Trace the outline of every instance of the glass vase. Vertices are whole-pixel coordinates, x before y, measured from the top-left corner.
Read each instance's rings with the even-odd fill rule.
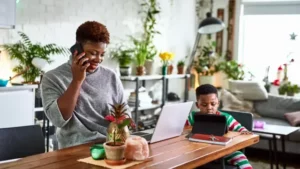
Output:
[[[115,122],[111,122],[108,127],[107,130],[107,134],[106,141],[109,142],[114,142],[114,140],[118,142],[125,142],[127,138],[131,137],[130,136],[130,132],[128,126],[126,126],[120,129],[118,128],[118,124]]]
[[[167,75],[167,71],[168,69],[167,68],[169,67],[165,66],[162,66],[162,75]]]

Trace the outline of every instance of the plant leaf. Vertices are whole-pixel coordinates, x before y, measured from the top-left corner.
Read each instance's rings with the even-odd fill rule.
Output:
[[[123,120],[122,123],[118,124],[118,128],[120,129],[124,128],[124,127],[129,125],[131,121],[130,118],[127,118]]]

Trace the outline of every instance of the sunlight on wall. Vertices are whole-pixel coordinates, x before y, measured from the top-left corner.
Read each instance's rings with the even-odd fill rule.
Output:
[[[0,50],[1,51],[0,56],[0,79],[3,79],[8,80],[10,76],[12,76],[14,74],[12,70],[12,65],[11,65],[12,63],[9,58],[6,52],[2,50]]]

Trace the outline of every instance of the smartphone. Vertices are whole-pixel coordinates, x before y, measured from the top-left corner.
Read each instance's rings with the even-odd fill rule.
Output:
[[[82,45],[80,44],[82,43],[75,43],[70,49],[70,50],[73,55],[76,50],[78,55],[79,54],[83,52],[84,52],[83,49]]]

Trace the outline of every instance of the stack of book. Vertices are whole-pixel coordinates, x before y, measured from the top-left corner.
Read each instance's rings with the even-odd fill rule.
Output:
[[[138,106],[141,107],[152,105],[152,100],[149,95],[147,91],[145,90],[139,90],[138,99]],[[128,100],[128,105],[132,107],[134,107],[136,104],[136,92],[131,92],[129,97]]]

